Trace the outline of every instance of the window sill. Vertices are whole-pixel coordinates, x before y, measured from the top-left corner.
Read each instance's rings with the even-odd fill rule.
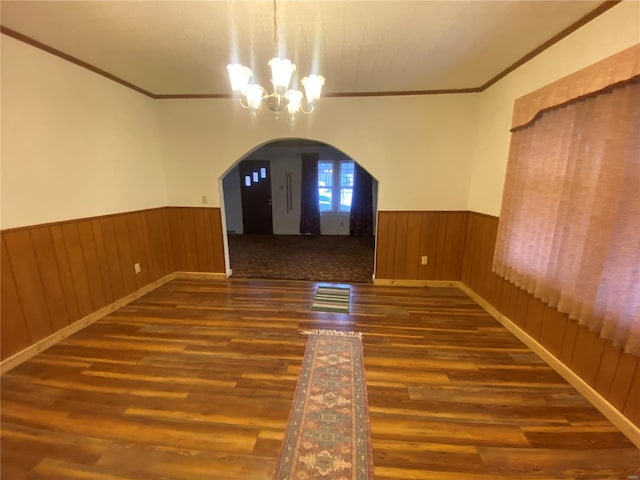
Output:
[[[322,216],[342,216],[346,217],[350,216],[350,212],[334,211],[321,211],[320,214]]]

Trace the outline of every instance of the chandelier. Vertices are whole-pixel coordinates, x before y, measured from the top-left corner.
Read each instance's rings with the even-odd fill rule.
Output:
[[[246,109],[250,109],[251,114],[256,118],[260,116],[265,105],[272,112],[277,116],[286,110],[290,120],[294,119],[296,114],[301,111],[305,114],[309,114],[314,111],[318,103],[325,80],[323,76],[312,74],[304,77],[301,82],[305,91],[306,108],[303,104],[303,93],[295,89],[289,89],[292,75],[296,69],[296,65],[286,58],[279,58],[277,54],[278,42],[277,13],[276,0],[273,0],[273,7],[274,47],[275,55],[268,63],[271,68],[272,76],[271,80],[273,88],[272,93],[267,93],[266,89],[255,83],[249,83],[253,73],[251,69],[238,63],[227,65],[232,90],[239,95],[240,105]]]

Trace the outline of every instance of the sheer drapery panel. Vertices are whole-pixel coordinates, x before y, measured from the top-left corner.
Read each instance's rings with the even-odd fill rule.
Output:
[[[620,86],[606,89],[538,115],[535,121],[513,132],[507,169],[494,263],[496,273],[609,340],[629,353],[640,356],[640,80],[636,78]]]

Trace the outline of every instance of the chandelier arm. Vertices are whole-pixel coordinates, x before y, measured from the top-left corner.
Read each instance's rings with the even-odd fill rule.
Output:
[[[310,109],[308,111],[304,109],[304,107],[301,103],[300,108],[300,110],[303,114],[308,115],[314,112],[315,110],[316,105],[310,105]]]
[[[251,106],[247,103],[243,103],[243,98],[247,99],[246,98],[244,95],[241,95],[238,100],[242,108],[247,109],[251,108],[249,107]]]

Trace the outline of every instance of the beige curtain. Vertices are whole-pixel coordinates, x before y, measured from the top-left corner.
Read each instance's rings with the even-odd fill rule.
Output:
[[[628,353],[640,356],[640,76],[536,114],[535,120],[513,131],[494,261],[495,272],[624,349]]]

